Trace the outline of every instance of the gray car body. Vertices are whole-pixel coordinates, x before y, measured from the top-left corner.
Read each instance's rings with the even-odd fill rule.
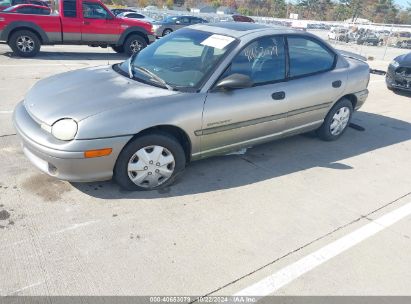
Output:
[[[61,74],[39,81],[27,94],[24,101],[18,104],[14,112],[14,125],[23,142],[24,153],[41,170],[60,179],[75,181],[90,181],[110,179],[119,154],[126,144],[137,135],[156,129],[179,132],[184,142],[188,160],[195,160],[259,144],[276,139],[317,129],[321,125],[332,106],[343,97],[349,98],[357,111],[368,97],[369,65],[351,56],[345,57],[336,51],[337,63],[333,70],[315,75],[261,86],[225,92],[212,89],[235,55],[250,42],[257,38],[268,35],[303,35],[321,41],[318,37],[298,31],[281,28],[272,28],[249,25],[253,29],[240,31],[217,26],[200,24],[191,27],[195,29],[235,37],[239,42],[217,67],[197,92],[171,91],[132,80],[118,73],[108,66],[89,68]],[[78,131],[74,140],[61,142],[40,126],[50,126],[61,118],[72,118],[78,122]],[[109,147],[114,149],[109,156],[94,158],[84,158],[84,151]],[[272,92],[285,91],[286,98],[280,101],[271,99]],[[339,88],[333,88],[332,83],[339,80],[343,83]]]
[[[153,28],[154,32],[157,37],[162,37],[164,32],[164,31],[169,30],[173,32],[181,28],[200,23],[206,23],[207,21],[199,17],[191,16],[170,16],[169,18],[162,21],[157,22],[153,22]],[[169,22],[170,18],[177,18],[174,20],[170,21]],[[175,22],[179,20],[179,23]],[[188,22],[183,22],[186,20]]]

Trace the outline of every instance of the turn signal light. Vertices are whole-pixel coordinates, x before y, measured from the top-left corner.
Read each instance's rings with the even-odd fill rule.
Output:
[[[84,154],[85,158],[92,158],[106,156],[111,154],[112,150],[112,148],[104,148],[106,149],[91,150],[85,151]]]

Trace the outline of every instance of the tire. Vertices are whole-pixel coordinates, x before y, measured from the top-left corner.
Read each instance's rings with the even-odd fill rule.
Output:
[[[352,117],[353,111],[353,106],[350,100],[343,98],[334,105],[329,112],[326,117],[322,125],[316,132],[320,139],[327,141],[332,141],[337,139],[342,136],[348,127],[350,123]],[[336,119],[335,115],[340,116],[341,120],[341,126],[337,122],[338,127],[333,128],[334,122]],[[347,111],[349,111],[347,115]]]
[[[27,58],[36,56],[40,50],[41,44],[40,40],[36,34],[31,31],[27,30],[19,30],[12,34],[8,42],[9,46],[13,50],[14,54],[18,56]]]
[[[147,46],[147,43],[145,39],[141,36],[136,34],[131,34],[126,40],[123,46],[125,53],[129,56],[134,55],[132,54],[137,53],[143,49]]]
[[[121,46],[112,45],[111,48],[117,53],[124,53],[124,48],[121,44]]]
[[[173,32],[173,30],[169,29],[165,29],[162,34],[162,36],[165,36]]]
[[[131,191],[153,190],[163,188],[171,185],[179,174],[184,170],[186,163],[186,159],[184,151],[181,144],[173,136],[163,133],[153,133],[136,138],[127,144],[121,152],[116,162],[113,176],[115,180],[123,189]],[[134,166],[135,170],[129,170],[129,165]],[[145,160],[137,154],[145,155]],[[158,154],[155,149],[162,152]],[[135,184],[132,180],[132,177],[136,182]]]

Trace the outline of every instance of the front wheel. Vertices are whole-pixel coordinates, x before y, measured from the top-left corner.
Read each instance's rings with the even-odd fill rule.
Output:
[[[171,32],[172,34],[172,30],[170,29],[165,29],[162,34],[162,36],[165,36],[170,34]]]
[[[9,40],[9,45],[15,54],[20,57],[35,57],[40,50],[41,43],[37,35],[31,31],[25,30],[21,30],[12,34]]]
[[[186,162],[185,153],[180,143],[173,137],[167,134],[151,134],[138,137],[132,141],[123,149],[118,158],[114,170],[114,178],[121,187],[129,191],[140,190],[150,190],[162,188],[172,184],[178,174],[184,170]]]
[[[127,55],[130,56],[134,54],[139,52],[147,46],[147,43],[145,39],[139,35],[134,34],[136,35],[131,35],[131,36],[127,38],[124,44],[124,50]]]
[[[321,127],[317,131],[317,135],[323,140],[328,141],[332,141],[338,139],[346,130],[351,120],[353,111],[353,106],[349,99],[342,99],[333,106],[327,115]]]

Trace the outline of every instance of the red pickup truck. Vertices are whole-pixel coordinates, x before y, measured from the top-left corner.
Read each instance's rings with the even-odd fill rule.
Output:
[[[110,46],[117,52],[125,52],[128,56],[139,51],[155,40],[153,29],[150,23],[134,19],[118,18],[99,0],[59,0],[58,7],[52,9],[54,13],[50,15],[40,15],[0,12],[0,43],[7,43],[16,55],[23,57],[33,57],[39,52],[41,45],[69,44],[97,46],[104,47]]]

